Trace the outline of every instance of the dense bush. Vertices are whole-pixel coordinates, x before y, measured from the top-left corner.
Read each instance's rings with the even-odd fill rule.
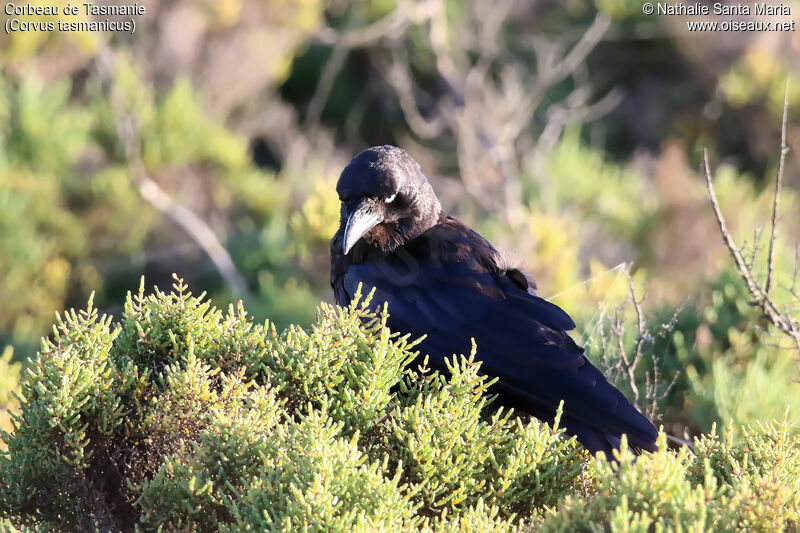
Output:
[[[191,294],[180,281],[173,292],[129,297],[119,324],[99,315],[90,302],[88,309],[59,319],[52,339],[46,341],[30,369],[13,435],[3,434],[9,448],[0,461],[2,514],[21,525],[46,524],[59,530],[130,530],[135,524],[193,530],[312,526],[315,530],[334,528],[454,527],[459,520],[489,520],[497,525],[556,501],[581,479],[580,453],[574,443],[535,421],[524,423],[501,409],[488,415],[487,381],[471,358],[453,362],[450,376],[406,370],[413,356],[407,339],[391,335],[365,301],[346,310],[322,305],[317,323],[309,333],[294,326],[279,336],[272,324],[254,325],[240,306],[223,313]]]
[[[558,507],[548,511],[541,525],[541,531],[624,531],[635,532],[664,531],[759,531],[766,532],[796,530],[800,516],[800,451],[797,439],[787,436],[785,419],[780,425],[760,426],[758,430],[745,430],[743,439],[734,443],[731,429],[723,440],[713,432],[696,440],[694,455],[685,447],[677,452],[666,450],[662,436],[659,451],[646,459],[633,460],[629,453],[622,453],[617,464],[596,459],[592,465],[597,483],[594,493],[587,498],[569,497]]]
[[[65,313],[31,364],[12,432],[1,434],[7,448],[0,456],[0,516],[17,527],[65,531],[178,530],[182,531],[353,530],[509,531],[525,525],[546,531],[764,530],[795,527],[800,509],[800,449],[783,424],[746,431],[743,438],[707,436],[696,441],[696,452],[667,450],[662,437],[660,452],[635,460],[624,452],[615,463],[591,458],[559,430],[494,405],[489,382],[472,356],[452,358],[447,376],[428,371],[414,353],[412,340],[392,334],[384,326],[385,312],[372,311],[367,297],[345,309],[322,304],[310,330],[292,327],[280,334],[271,323],[255,324],[240,305],[224,313],[195,295],[179,279],[171,292],[129,295],[119,322],[100,315],[91,302],[85,311]]]

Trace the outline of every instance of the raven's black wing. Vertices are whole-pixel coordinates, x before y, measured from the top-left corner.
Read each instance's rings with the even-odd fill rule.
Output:
[[[429,355],[432,366],[443,368],[443,359],[455,353],[469,353],[474,337],[483,373],[500,378],[496,386],[499,392],[539,418],[551,420],[560,401],[564,401],[563,425],[592,451],[607,451],[618,445],[618,437],[624,432],[633,446],[652,450],[657,433],[653,425],[625,399],[584,356],[583,352],[565,331],[574,328],[574,323],[565,311],[521,288],[518,275],[512,275],[500,265],[500,256],[487,241],[455,219],[443,217],[440,223],[385,257],[356,264],[334,258],[332,281],[338,304],[345,305],[353,296],[360,282],[365,292],[375,287],[375,301],[388,303],[390,329],[416,337],[427,336],[418,349]]]

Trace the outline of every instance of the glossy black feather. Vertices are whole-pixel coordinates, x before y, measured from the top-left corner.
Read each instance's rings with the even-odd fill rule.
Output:
[[[331,281],[337,304],[348,305],[361,282],[365,291],[375,288],[374,301],[388,303],[390,329],[417,337],[427,335],[419,347],[435,368],[444,369],[444,357],[469,352],[474,338],[484,374],[499,378],[495,387],[504,400],[550,422],[560,401],[564,401],[563,425],[590,450],[607,452],[619,445],[619,435],[626,433],[631,446],[652,451],[657,434],[655,427],[624,398],[585,357],[584,352],[566,332],[576,325],[562,309],[536,296],[521,271],[507,267],[500,255],[487,241],[464,224],[438,210],[438,200],[414,161],[403,151],[393,147],[379,147],[358,155],[342,174],[337,190],[358,191],[358,198],[369,198],[373,190],[377,199],[392,189],[404,190],[403,194],[423,206],[385,206],[385,220],[364,236],[345,256],[342,248],[350,198],[343,198],[342,225],[331,243]],[[427,210],[436,209],[434,218]]]

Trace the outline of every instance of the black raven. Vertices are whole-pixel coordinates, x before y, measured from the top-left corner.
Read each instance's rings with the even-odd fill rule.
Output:
[[[431,366],[444,370],[444,358],[459,353],[469,353],[474,338],[484,374],[498,378],[495,388],[502,398],[543,420],[552,421],[559,402],[564,401],[562,425],[592,452],[604,451],[610,459],[612,448],[618,448],[623,432],[634,450],[654,450],[657,431],[593,365],[566,332],[576,325],[562,309],[536,296],[522,271],[509,267],[491,244],[465,224],[441,211],[440,203],[418,163],[403,150],[389,145],[367,149],[354,157],[341,174],[336,188],[341,202],[340,226],[331,243],[331,282],[337,304],[344,306],[352,300],[360,282],[366,291],[373,289],[376,302],[388,302],[388,326],[394,331],[427,337],[418,347],[423,354],[429,354]]]

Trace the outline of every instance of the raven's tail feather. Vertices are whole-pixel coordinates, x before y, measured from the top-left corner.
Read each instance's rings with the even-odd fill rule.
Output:
[[[608,460],[614,460],[613,450],[621,450],[621,437],[601,431],[573,418],[565,417],[561,421],[568,435],[575,436],[593,455],[602,450]],[[629,443],[629,449],[637,456],[646,451],[654,451],[657,449],[654,443],[640,443],[640,445],[633,445]]]

